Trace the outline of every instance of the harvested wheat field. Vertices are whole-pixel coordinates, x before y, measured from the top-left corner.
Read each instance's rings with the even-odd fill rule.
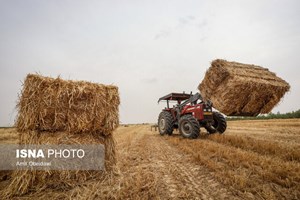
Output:
[[[228,121],[228,131],[223,135],[206,135],[204,128],[201,137],[195,140],[184,139],[175,132],[172,136],[160,136],[156,131],[150,131],[150,125],[132,125],[119,127],[114,133],[117,144],[117,166],[119,170],[117,174],[100,178],[96,177],[68,190],[53,189],[49,188],[42,192],[32,190],[20,197],[29,198],[92,199],[300,199],[300,119],[289,119],[287,120]],[[16,129],[0,129],[0,143],[17,143],[18,139]],[[10,184],[11,179],[8,171],[2,175],[0,185],[1,190]]]

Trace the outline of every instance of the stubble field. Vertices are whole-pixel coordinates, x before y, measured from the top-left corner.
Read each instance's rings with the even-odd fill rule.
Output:
[[[83,185],[63,191],[58,189],[47,189],[43,191],[32,191],[20,198],[43,198],[112,199],[300,199],[300,119],[289,119],[286,120],[229,121],[227,131],[222,135],[207,135],[205,129],[201,129],[202,132],[200,138],[194,140],[184,139],[175,131],[172,136],[161,136],[156,132],[150,130],[150,125],[138,125],[120,126],[114,134],[117,144],[118,172],[114,174],[109,174],[104,178],[85,181]],[[0,144],[7,143],[18,143],[18,137],[15,129],[0,129]],[[1,172],[0,190],[7,186],[10,181],[9,172]]]

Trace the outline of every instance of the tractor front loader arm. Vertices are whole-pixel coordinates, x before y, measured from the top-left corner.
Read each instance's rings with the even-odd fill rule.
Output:
[[[196,103],[198,99],[199,100],[202,100],[202,95],[201,97],[200,93],[197,93],[195,94],[189,98],[189,99],[185,101],[181,104],[179,105],[180,109],[181,111],[182,109],[185,105],[186,105],[190,103]]]

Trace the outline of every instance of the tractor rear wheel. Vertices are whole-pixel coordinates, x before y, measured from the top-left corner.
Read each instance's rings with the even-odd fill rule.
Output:
[[[197,138],[200,134],[200,126],[198,121],[191,115],[185,115],[181,117],[179,121],[179,130],[182,136],[186,138],[190,138],[193,139]]]
[[[214,121],[212,125],[210,126],[205,127],[208,132],[212,134],[217,132],[221,134],[224,133],[227,127],[226,119],[225,118],[221,113],[217,112],[213,112],[213,119]]]
[[[174,123],[173,122],[173,118],[171,113],[167,111],[163,111],[159,114],[158,123],[158,127],[160,135],[169,134],[167,135],[172,135],[173,131],[173,127]]]

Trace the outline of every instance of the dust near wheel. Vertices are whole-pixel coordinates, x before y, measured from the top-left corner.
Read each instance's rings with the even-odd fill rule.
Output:
[[[200,134],[200,126],[197,120],[191,115],[185,115],[181,117],[179,121],[179,131],[180,133],[183,137],[193,139],[198,138],[198,137]]]
[[[166,111],[162,111],[159,116],[158,121],[158,127],[160,135],[169,134],[167,135],[172,135],[173,131],[173,118],[170,112]]]

